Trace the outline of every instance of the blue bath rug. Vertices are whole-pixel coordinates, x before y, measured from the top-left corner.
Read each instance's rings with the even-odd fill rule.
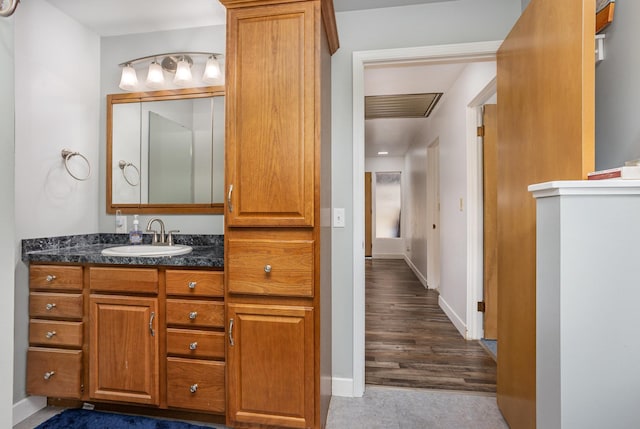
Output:
[[[110,413],[79,409],[68,409],[39,425],[36,429],[212,429],[202,426],[194,425],[179,421],[162,420],[158,419],[145,417]]]

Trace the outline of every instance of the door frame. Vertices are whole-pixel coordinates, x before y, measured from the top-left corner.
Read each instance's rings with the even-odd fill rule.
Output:
[[[364,107],[364,69],[366,64],[380,63],[420,61],[426,63],[466,62],[495,60],[497,51],[503,41],[482,42],[364,51],[353,51],[353,220],[354,224],[353,239],[353,397],[362,397],[365,389],[365,299],[364,236],[364,145],[365,140]],[[472,124],[467,124],[473,131],[467,142],[467,167],[469,172],[467,185],[468,211],[467,219],[468,249],[467,266],[468,278],[473,277],[467,285],[467,296],[477,296],[478,271],[480,275],[480,284],[482,277],[482,245],[481,236],[478,244],[478,201],[481,200],[478,190],[480,179],[478,175],[478,148],[475,128],[476,110],[470,106],[467,110],[467,117],[472,119]],[[469,309],[473,306],[467,299],[467,315],[468,325],[475,325],[477,318],[469,317]],[[473,327],[471,334],[476,334],[477,327]],[[480,247],[479,258],[477,252]]]

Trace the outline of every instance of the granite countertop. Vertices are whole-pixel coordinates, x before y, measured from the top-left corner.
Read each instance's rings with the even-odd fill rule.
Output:
[[[81,263],[119,265],[141,265],[224,268],[224,240],[223,235],[190,235],[182,234],[174,235],[175,244],[190,245],[193,249],[189,254],[161,257],[133,257],[105,256],[100,253],[105,248],[130,244],[128,234],[88,234],[82,235],[29,239],[22,240],[22,261],[30,263],[38,262]],[[143,244],[150,244],[151,235],[143,235]]]

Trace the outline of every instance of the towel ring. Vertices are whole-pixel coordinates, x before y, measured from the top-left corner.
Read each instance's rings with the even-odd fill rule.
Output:
[[[119,167],[126,182],[132,186],[136,186],[139,185],[140,181],[140,172],[138,168],[132,163],[124,161],[125,160],[120,160],[119,163]],[[133,168],[136,172],[137,177],[138,179],[136,183],[132,183],[129,179],[125,173],[125,171],[127,167],[129,167]]]
[[[75,179],[79,181],[85,181],[90,177],[91,173],[91,166],[89,160],[85,156],[78,152],[74,152],[64,148],[61,152],[62,157],[64,161],[65,168],[70,175]],[[68,160],[75,156],[80,156],[86,163],[88,168],[88,172],[86,177],[82,178],[75,175],[70,169],[68,165]]]

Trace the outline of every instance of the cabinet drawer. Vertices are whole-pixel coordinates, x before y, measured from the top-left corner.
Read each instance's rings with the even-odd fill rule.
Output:
[[[81,319],[83,315],[83,298],[82,294],[53,293],[43,292],[31,292],[29,302],[29,312],[31,317],[64,318],[74,318]]]
[[[154,268],[114,268],[90,267],[90,287],[92,291],[105,291],[133,293],[152,293],[156,294],[158,291],[158,270]]]
[[[314,280],[314,242],[310,240],[258,240],[228,239],[228,257],[225,271],[228,278],[229,293],[267,295],[312,297]]]
[[[59,346],[64,346],[81,348],[83,343],[83,322],[71,322],[31,319],[29,326],[29,343],[32,345],[38,345],[54,347]]]
[[[27,394],[53,397],[80,399],[82,394],[82,350],[64,350],[33,347],[28,348],[27,363]]]
[[[205,361],[177,358],[167,358],[167,406],[172,407],[221,413],[225,412],[225,366],[224,362]]]
[[[224,280],[222,271],[217,272],[182,270],[166,270],[166,294],[171,295],[200,296],[205,297],[222,297],[224,294]]]
[[[196,326],[205,327],[224,327],[224,303],[220,302],[212,302],[197,300],[167,299],[166,308],[166,319],[168,325]]]
[[[79,266],[66,266],[44,265],[31,265],[29,272],[29,284],[31,289],[54,289],[77,290],[82,290],[83,286],[83,276],[82,272],[83,268]]]
[[[197,358],[215,358],[224,359],[225,355],[225,334],[222,332],[215,332],[186,329],[167,328],[167,354],[178,355]]]

